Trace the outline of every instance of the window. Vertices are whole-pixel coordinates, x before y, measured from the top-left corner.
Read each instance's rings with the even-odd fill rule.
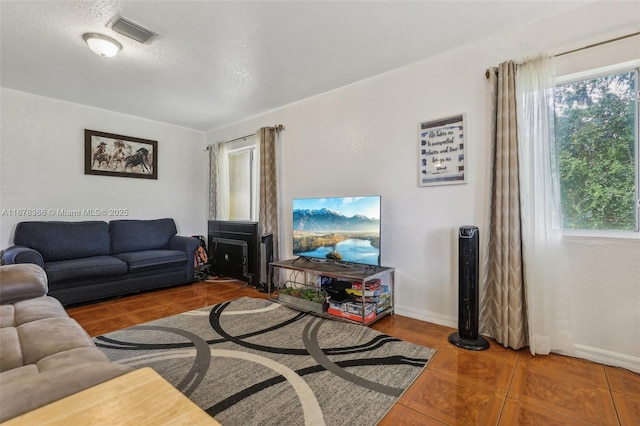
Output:
[[[557,148],[563,222],[563,229],[638,231],[639,184],[638,171],[638,69],[557,85],[555,92],[555,134]]]
[[[229,188],[229,220],[257,220],[257,187],[256,146],[251,146],[228,150]]]

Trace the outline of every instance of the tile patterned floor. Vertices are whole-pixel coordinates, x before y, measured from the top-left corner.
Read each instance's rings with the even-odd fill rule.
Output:
[[[396,315],[383,318],[371,327],[401,339],[434,348],[439,350],[423,372],[381,422],[380,426],[417,425],[537,425],[607,425],[640,426],[640,375],[621,369],[559,355],[531,356],[527,350],[514,351],[503,347],[492,341],[489,350],[477,352],[465,350],[452,345],[447,340],[453,329]],[[186,311],[245,296],[267,298],[264,293],[233,280],[218,280],[154,291],[82,306],[69,307],[68,312],[93,336]]]

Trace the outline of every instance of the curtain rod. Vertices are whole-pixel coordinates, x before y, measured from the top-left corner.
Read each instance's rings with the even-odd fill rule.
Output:
[[[219,143],[223,144],[226,144],[241,140],[245,140],[248,138],[253,137],[257,134],[255,133],[243,136],[230,140],[222,142]],[[283,124],[278,124],[273,126],[273,129],[277,132],[282,131],[285,129]],[[207,145],[205,149],[208,151],[211,147],[211,145]]]
[[[562,52],[553,56],[556,57],[563,56],[568,54],[592,48],[618,41],[636,36],[640,35],[640,32],[633,33],[618,37],[600,42],[589,45],[579,48],[568,51]]]
[[[250,137],[254,137],[255,136],[255,132],[254,134],[251,134],[239,137],[231,140],[220,142],[219,141],[216,145],[232,143],[233,142],[241,140],[244,140]],[[209,144],[211,145],[207,145],[205,148],[206,151],[210,151],[213,145]]]
[[[553,57],[558,57],[573,53],[580,51],[585,50],[614,42],[633,37],[640,35],[640,32],[633,33],[618,37],[607,40],[589,45],[571,50],[563,52],[553,55]],[[490,74],[490,69],[486,69],[485,74],[485,78],[489,80]],[[497,74],[497,68],[496,70],[496,76]]]
[[[225,144],[230,143],[241,140],[245,140],[248,138],[256,136],[254,132],[253,134],[251,134],[243,136],[230,140],[223,142],[221,142]]]

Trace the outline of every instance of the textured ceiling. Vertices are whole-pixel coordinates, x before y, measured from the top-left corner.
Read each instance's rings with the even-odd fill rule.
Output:
[[[0,5],[0,84],[4,87],[204,131],[208,131],[275,108],[416,62],[450,49],[583,5],[584,1],[259,1],[124,1],[108,0],[86,1],[2,1]],[[117,14],[158,33],[150,43],[143,45],[114,32],[106,26]],[[98,32],[116,38],[123,46],[122,52],[114,58],[103,58],[92,53],[81,38],[85,32]]]

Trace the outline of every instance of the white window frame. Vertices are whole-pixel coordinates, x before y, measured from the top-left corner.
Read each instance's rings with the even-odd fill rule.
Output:
[[[249,202],[250,206],[250,218],[247,220],[254,221],[258,221],[258,201],[257,150],[256,138],[245,138],[238,141],[230,142],[227,148],[227,160],[230,165],[229,158],[230,156],[236,154],[246,151],[250,151],[250,168],[249,166],[250,174],[249,178],[250,186],[250,198]]]
[[[636,143],[635,156],[635,165],[636,169],[635,180],[636,218],[636,231],[572,229],[562,229],[563,236],[568,237],[606,238],[621,239],[640,240],[640,133],[640,69],[636,74],[636,96],[635,139]],[[558,86],[601,77],[608,75],[625,72],[640,68],[640,59],[617,64],[605,66],[590,70],[582,71],[556,77],[555,85]]]

